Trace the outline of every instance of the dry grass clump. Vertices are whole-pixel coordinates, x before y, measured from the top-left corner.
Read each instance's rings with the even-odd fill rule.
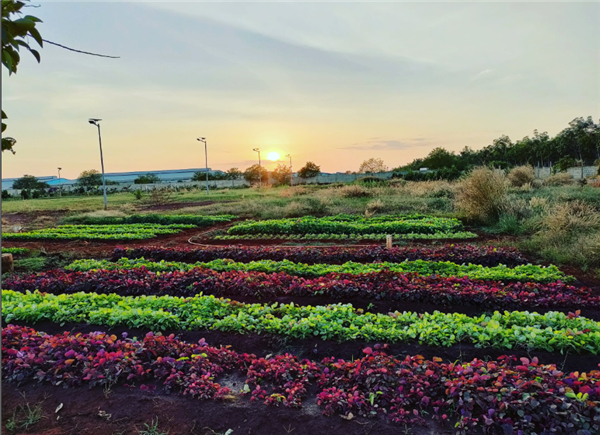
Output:
[[[394,194],[401,195],[405,195],[413,197],[446,197],[453,198],[458,184],[442,180],[434,181],[408,181],[400,180],[404,183],[393,183],[390,188]]]
[[[366,207],[365,214],[366,215],[372,215],[378,212],[384,211],[385,210],[385,206],[384,202],[380,199],[376,199],[374,200],[369,202]]]
[[[546,186],[565,186],[574,184],[574,180],[572,176],[568,173],[564,172],[561,172],[556,174],[552,175],[544,180],[543,183]]]
[[[600,214],[595,208],[583,201],[577,200],[570,202],[557,204],[552,207],[546,207],[546,212],[541,216],[536,225],[538,230],[531,239],[524,241],[522,245],[527,250],[557,264],[574,264],[585,270],[589,267],[598,267],[600,263]]]
[[[600,214],[594,207],[583,201],[577,200],[572,202],[556,204],[540,222],[542,228],[541,231],[547,232],[550,237],[561,239],[569,235],[580,234],[595,229],[600,228]]]
[[[348,185],[337,189],[339,194],[343,197],[348,198],[361,198],[374,196],[370,189],[358,185]]]
[[[301,217],[307,215],[309,211],[307,206],[297,201],[293,201],[288,204],[284,207],[283,214],[286,217]]]
[[[309,189],[303,186],[297,186],[293,187],[289,187],[281,190],[280,195],[282,197],[288,198],[289,197],[300,196],[305,195],[309,193]]]
[[[508,180],[511,186],[514,187],[520,188],[528,184],[530,187],[535,179],[535,173],[533,167],[528,165],[513,168],[508,174]]]
[[[106,218],[113,217],[117,218],[120,217],[124,217],[127,215],[121,211],[113,210],[96,210],[98,211],[94,211],[81,214],[78,214],[77,217],[90,217],[95,218],[108,217]]]
[[[480,167],[474,169],[460,184],[455,196],[455,207],[462,215],[471,220],[487,223],[492,222],[497,220],[506,200],[507,187],[506,182],[506,177],[502,171],[493,170],[485,167]]]

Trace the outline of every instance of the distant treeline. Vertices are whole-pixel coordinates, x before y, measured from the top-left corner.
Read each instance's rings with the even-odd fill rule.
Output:
[[[514,142],[506,134],[494,140],[492,144],[476,151],[467,146],[457,154],[440,147],[432,150],[426,158],[415,159],[411,164],[394,169],[394,171],[410,171],[402,177],[417,181],[429,177],[439,177],[447,179],[452,179],[462,172],[476,166],[486,165],[504,169],[522,165],[529,165],[543,167],[553,167],[555,171],[563,171],[571,167],[583,165],[596,165],[600,159],[600,126],[590,116],[586,119],[577,118],[570,122],[569,126],[552,138],[546,132],[540,133],[535,129],[532,137],[527,136]],[[424,167],[433,170],[446,170],[431,175],[412,172]]]

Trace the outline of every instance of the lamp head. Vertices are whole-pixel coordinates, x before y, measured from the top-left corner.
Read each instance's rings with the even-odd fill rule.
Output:
[[[88,122],[93,125],[96,125],[97,126],[99,121],[101,121],[101,119],[90,118]]]
[[[203,137],[199,138],[196,139],[199,141],[205,141],[205,138]]]
[[[254,148],[253,151],[257,151],[256,152],[260,151],[259,148]]]

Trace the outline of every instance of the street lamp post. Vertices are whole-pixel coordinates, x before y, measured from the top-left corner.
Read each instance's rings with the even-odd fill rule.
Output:
[[[292,188],[293,184],[293,179],[292,162],[292,158],[291,154],[286,154],[286,157],[289,157],[290,161],[290,185]]]
[[[255,148],[252,150],[258,153],[259,167],[259,187],[263,188],[262,187],[262,171],[260,154],[260,150],[259,148]]]
[[[104,206],[105,211],[107,208],[107,197],[105,179],[103,156],[101,138],[101,134],[99,121],[102,119],[98,119],[90,118],[89,121],[90,124],[97,126],[98,130],[99,139],[100,153],[101,160],[102,178],[103,186]]]
[[[61,176],[60,177],[60,172],[62,168],[60,167],[56,168],[58,169],[58,180],[57,180],[60,184],[60,180]],[[62,189],[59,184],[58,188],[59,194],[59,196],[62,196],[62,192],[61,194]]]
[[[201,138],[197,138],[197,140],[204,143],[205,147],[205,157],[206,177],[206,191],[207,195],[209,194],[208,177],[209,177],[208,172],[207,150],[207,142],[205,138],[203,137]]]

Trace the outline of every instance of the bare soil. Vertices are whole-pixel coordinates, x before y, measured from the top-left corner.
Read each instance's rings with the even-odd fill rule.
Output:
[[[41,386],[33,384],[17,387],[11,384],[2,385],[3,414],[2,419],[2,432],[7,434],[6,424],[15,409],[20,405],[41,403],[45,417],[27,431],[10,432],[16,434],[65,435],[89,434],[96,435],[138,434],[154,422],[158,421],[158,431],[151,434],[225,435],[279,435],[283,434],[304,435],[327,434],[361,435],[374,434],[390,435],[402,433],[403,428],[387,421],[383,417],[374,419],[357,418],[347,421],[337,416],[328,417],[322,416],[313,393],[305,402],[302,409],[292,409],[281,407],[268,407],[258,402],[251,402],[246,398],[235,398],[228,402],[201,401],[178,395],[166,395],[159,392],[148,393],[136,388],[116,386],[107,393],[100,388],[88,389],[84,387],[73,389],[65,389],[48,385]],[[410,435],[441,434],[452,434],[450,427],[443,428],[432,422],[429,427],[409,427]],[[60,404],[64,405],[59,412],[54,412]]]

